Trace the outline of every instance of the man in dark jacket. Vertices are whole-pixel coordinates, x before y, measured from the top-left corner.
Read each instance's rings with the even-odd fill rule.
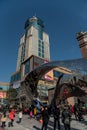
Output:
[[[70,113],[68,109],[68,107],[64,107],[64,109],[62,113],[62,121],[64,124],[64,126],[65,130],[70,130],[70,123],[71,117]]]
[[[46,107],[42,107],[41,114],[43,122],[41,130],[44,130],[42,129],[47,130],[47,127],[49,119],[48,108]]]
[[[53,113],[54,117],[54,130],[56,130],[56,123],[59,123],[57,124],[58,126],[58,130],[60,130],[60,110],[59,106],[55,106]]]

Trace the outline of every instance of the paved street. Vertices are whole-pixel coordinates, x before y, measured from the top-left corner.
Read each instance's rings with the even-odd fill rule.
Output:
[[[22,123],[21,124],[17,124],[16,122],[17,120],[17,116],[14,123],[14,127],[8,127],[6,126],[5,130],[40,130],[42,124],[37,121],[34,119],[30,119],[29,120],[28,115],[24,115],[23,118]],[[82,122],[76,121],[73,119],[72,118],[71,126],[71,130],[87,130],[87,117],[86,116],[84,117],[85,121],[80,121]],[[51,116],[48,126],[48,130],[53,130],[53,119]],[[61,130],[64,130],[63,125],[61,122]]]

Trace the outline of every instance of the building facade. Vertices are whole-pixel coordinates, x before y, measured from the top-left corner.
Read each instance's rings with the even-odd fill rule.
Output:
[[[21,38],[20,39],[20,43],[18,52],[18,56],[17,63],[16,72],[14,72],[11,76],[10,86],[17,89],[19,88],[20,89],[21,87],[22,91],[21,89],[20,94],[21,97],[25,95],[26,95],[24,90],[22,89],[21,84],[24,79],[25,79],[26,75],[30,73],[33,70],[39,66],[50,61],[50,49],[49,36],[44,30],[44,26],[43,22],[40,18],[35,17],[28,19],[25,23],[25,28],[24,26],[25,32]],[[53,79],[53,72],[51,71],[50,73],[46,74],[45,78],[43,79],[49,79],[50,76],[51,80],[53,80]],[[42,86],[44,87],[45,85],[41,85],[41,83],[40,81],[40,85],[38,85],[38,91],[42,92],[41,87],[39,86]],[[45,93],[43,92],[44,94],[42,95],[46,95],[47,98],[47,87],[51,85],[46,85],[46,92],[44,89],[43,91],[45,91]],[[41,94],[40,92],[40,96],[41,98]],[[51,77],[52,74],[52,79]]]
[[[22,37],[21,36],[20,43],[18,53],[17,65],[16,70],[11,76],[11,83],[13,83],[15,88],[21,85],[17,85],[21,83],[18,82],[20,82],[24,79],[26,75],[32,71],[34,69],[42,64],[46,63],[44,62],[49,62],[50,60],[50,49],[49,36],[48,34],[44,32],[44,25],[42,20],[36,17],[34,17],[29,19],[25,22],[25,32]]]
[[[82,56],[83,58],[87,58],[87,32],[79,32],[77,35],[77,39],[79,43],[79,46],[81,50]]]
[[[48,61],[50,61],[50,51],[49,42],[49,38],[48,34],[44,32],[44,25],[42,20],[36,17],[35,17],[28,19],[25,23],[25,32],[23,36],[21,37],[20,42],[18,54],[17,67],[16,71],[17,70],[19,70],[22,62],[23,62],[33,55],[37,56],[38,57],[42,58]]]

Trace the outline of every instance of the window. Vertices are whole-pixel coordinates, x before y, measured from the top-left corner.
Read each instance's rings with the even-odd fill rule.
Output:
[[[44,49],[42,49],[42,53],[44,53]]]
[[[44,54],[42,54],[42,58],[44,58]]]
[[[44,45],[42,45],[42,49],[44,49]]]
[[[25,74],[29,73],[30,69],[30,62],[28,60],[25,64]]]
[[[11,82],[17,81],[21,79],[21,72],[19,72],[17,73],[11,77]]]
[[[38,45],[38,56],[42,57],[43,59],[44,57],[44,42],[40,39],[39,38]]]
[[[41,48],[39,48],[40,53],[41,52]]]
[[[38,55],[41,57],[41,53],[39,51]]]

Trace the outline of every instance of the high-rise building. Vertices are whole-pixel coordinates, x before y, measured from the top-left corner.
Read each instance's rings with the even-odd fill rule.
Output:
[[[41,58],[46,60],[49,61],[50,61],[50,53],[49,42],[49,38],[48,34],[44,32],[44,25],[42,20],[34,16],[33,18],[28,19],[25,23],[25,32],[23,36],[21,37],[20,42],[19,50],[18,55],[17,65],[17,69],[15,70],[19,70],[22,62],[23,62],[31,56],[34,55]]]
[[[28,19],[25,23],[25,27],[24,25],[25,32],[20,39],[20,43],[18,52],[18,56],[17,63],[16,72],[15,72],[11,75],[10,86],[17,89],[20,97],[25,97],[27,96],[26,92],[24,88],[26,87],[22,86],[22,82],[23,82],[27,74],[28,74],[37,67],[41,65],[50,61],[50,51],[49,40],[49,36],[48,34],[44,32],[44,25],[42,20],[41,19],[34,16],[35,17]],[[51,73],[46,74],[46,76],[43,76],[43,78],[44,80],[50,78],[53,82],[53,72],[49,72]],[[41,91],[43,85],[45,82],[46,81],[41,82],[41,80],[38,86],[38,91],[42,92],[42,89]],[[45,96],[47,92],[47,89],[44,89],[43,91],[45,90]],[[48,84],[44,86],[50,86]],[[52,75],[52,79],[51,77]],[[52,84],[51,82],[50,84]],[[28,101],[28,98],[27,99]]]
[[[81,50],[82,56],[83,58],[87,58],[87,32],[79,32],[77,35],[77,39],[79,43],[79,46]]]

